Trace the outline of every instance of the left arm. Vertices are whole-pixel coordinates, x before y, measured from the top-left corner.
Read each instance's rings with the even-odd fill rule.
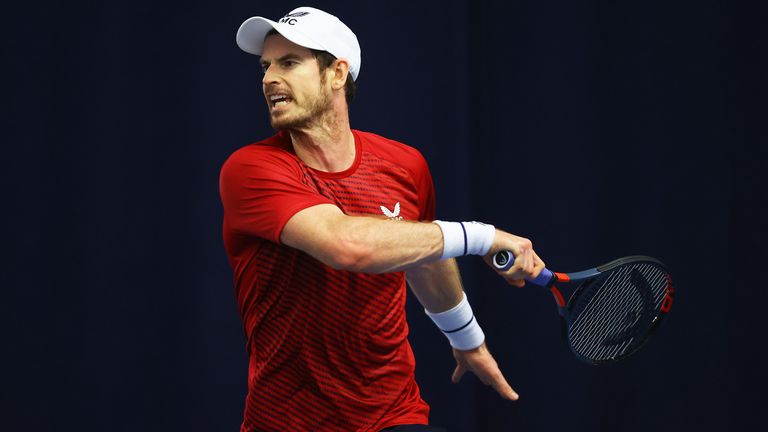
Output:
[[[406,275],[407,281],[413,292],[421,304],[432,313],[439,313],[450,309],[457,305],[462,299],[463,288],[457,263],[454,258],[429,263],[407,270]],[[485,384],[494,388],[504,399],[517,400],[519,396],[510,386],[501,372],[494,358],[484,343],[478,347],[465,351],[453,348],[453,352],[457,365],[452,377],[452,382],[457,383],[466,371],[471,371]]]

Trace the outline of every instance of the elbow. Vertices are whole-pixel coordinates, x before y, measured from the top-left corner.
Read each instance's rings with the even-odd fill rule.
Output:
[[[352,239],[339,239],[336,243],[330,258],[326,264],[335,269],[361,273],[382,273],[387,270],[379,268],[373,249],[363,242]]]
[[[371,229],[363,218],[353,218],[345,216],[334,220],[332,224],[327,225],[320,236],[321,240],[315,243],[315,253],[310,253],[316,258],[333,269],[361,273],[377,274],[391,271],[382,253],[377,249]]]

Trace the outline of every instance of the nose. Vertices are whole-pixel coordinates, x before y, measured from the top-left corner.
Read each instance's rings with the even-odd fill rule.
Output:
[[[273,72],[273,69],[271,64],[264,72],[262,83],[265,86],[272,84],[276,84],[278,82],[277,79],[277,74]]]

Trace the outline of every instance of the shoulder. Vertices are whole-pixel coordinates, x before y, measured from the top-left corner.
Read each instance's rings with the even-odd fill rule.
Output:
[[[420,151],[413,147],[404,143],[381,136],[374,133],[355,130],[364,143],[364,149],[378,157],[400,165],[415,172],[422,170],[426,167],[426,160]]]
[[[234,151],[226,160],[222,166],[222,173],[250,168],[265,167],[283,167],[287,168],[296,166],[296,157],[289,151],[283,138],[279,133],[263,140],[246,145]]]

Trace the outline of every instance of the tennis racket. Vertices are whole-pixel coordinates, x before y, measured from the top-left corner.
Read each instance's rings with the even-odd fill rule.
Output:
[[[564,338],[573,353],[581,360],[594,365],[604,365],[624,360],[639,350],[658,327],[671,308],[675,291],[672,284],[672,279],[665,265],[656,259],[645,256],[628,256],[588,270],[571,273],[556,273],[545,268],[536,278],[527,280],[536,285],[549,289],[555,298],[562,321]],[[510,251],[500,251],[493,256],[493,265],[500,270],[507,270],[514,264],[514,257]],[[558,285],[580,283],[566,303]]]

